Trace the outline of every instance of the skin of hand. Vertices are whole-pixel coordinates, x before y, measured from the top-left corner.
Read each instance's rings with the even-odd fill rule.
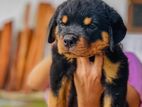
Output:
[[[103,88],[101,84],[101,78],[103,62],[103,55],[96,55],[95,60],[94,62],[90,62],[88,58],[78,58],[77,61],[77,69],[74,75],[74,80],[77,93],[78,105],[80,107],[100,107],[100,99],[103,92]],[[93,94],[94,93],[96,94]]]
[[[129,85],[127,87],[128,91],[127,89],[127,99],[129,107],[140,107],[141,102],[140,97],[138,93],[133,86]]]
[[[29,89],[34,90],[46,90],[49,84],[49,77],[51,62],[52,64],[51,56],[49,56],[45,58],[32,70],[33,71],[29,74],[28,79],[26,85],[27,85]]]

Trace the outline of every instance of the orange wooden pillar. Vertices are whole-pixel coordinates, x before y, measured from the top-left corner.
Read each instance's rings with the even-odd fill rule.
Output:
[[[1,37],[0,41],[1,39],[0,44],[0,88],[3,88],[4,87],[4,83],[5,81],[8,68],[10,57],[11,39],[12,41],[12,22],[7,22],[4,26],[1,33]]]

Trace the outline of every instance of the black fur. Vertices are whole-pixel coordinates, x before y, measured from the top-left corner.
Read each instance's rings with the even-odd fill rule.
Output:
[[[67,107],[77,107],[77,103],[78,105],[77,100],[77,96],[74,83],[72,79],[71,89],[70,92],[69,103],[68,101],[69,106]]]
[[[49,36],[48,40],[50,44],[51,43],[55,41],[55,27],[58,27],[59,31],[58,32],[59,36],[64,35],[71,34],[79,36],[84,36],[89,43],[95,42],[96,40],[101,39],[101,32],[104,31],[108,32],[110,36],[110,47],[104,50],[105,54],[111,62],[115,63],[119,62],[120,63],[120,67],[117,75],[118,75],[119,78],[113,80],[113,84],[108,83],[105,81],[106,77],[105,71],[103,69],[102,83],[105,88],[104,94],[102,96],[102,101],[100,101],[102,106],[103,107],[103,97],[107,95],[111,96],[113,100],[112,102],[112,106],[110,107],[127,107],[126,104],[126,92],[127,88],[128,70],[128,63],[127,58],[122,51],[118,44],[124,37],[126,33],[126,28],[121,17],[120,16],[115,10],[107,5],[107,4],[100,0],[69,0],[67,1],[66,1],[58,7],[55,13],[50,22],[49,27]],[[61,83],[63,76],[67,76],[72,82],[71,94],[70,96],[69,107],[77,107],[77,104],[76,93],[73,81],[73,73],[75,72],[76,68],[76,59],[75,59],[71,62],[67,60],[65,56],[58,53],[58,49],[55,43],[52,50],[52,60],[53,62],[51,68],[50,76],[50,80],[51,88],[55,95],[56,96],[58,96],[58,91],[59,91],[61,87]],[[93,19],[93,23],[89,26],[85,26],[82,24],[83,20],[86,16],[94,18]],[[65,25],[64,26],[61,22],[61,18],[64,14],[65,15],[69,16],[69,22]]]

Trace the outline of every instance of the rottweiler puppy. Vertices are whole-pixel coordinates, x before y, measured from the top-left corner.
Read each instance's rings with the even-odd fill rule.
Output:
[[[76,70],[77,65],[76,64],[76,59],[79,57],[88,57],[91,61],[95,61],[95,55],[102,53],[104,54],[104,63],[102,73],[102,77],[101,82],[104,88],[104,92],[101,99],[100,103],[102,107],[127,107],[126,96],[127,87],[128,71],[128,63],[127,58],[124,54],[119,44],[121,40],[125,37],[126,33],[126,28],[121,17],[114,9],[109,6],[104,2],[100,0],[67,0],[58,7],[50,22],[49,27],[49,35],[48,42],[54,44],[52,48],[52,62],[50,74],[50,85],[51,87],[49,97],[49,102],[52,107],[77,107],[77,97],[75,88],[73,80],[73,74]]]

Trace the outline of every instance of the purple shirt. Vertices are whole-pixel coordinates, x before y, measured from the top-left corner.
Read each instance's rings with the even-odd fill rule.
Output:
[[[125,53],[128,58],[129,66],[129,78],[128,83],[134,88],[135,88],[139,95],[141,100],[141,104],[140,107],[142,107],[142,64],[138,58],[132,53],[128,52]]]

